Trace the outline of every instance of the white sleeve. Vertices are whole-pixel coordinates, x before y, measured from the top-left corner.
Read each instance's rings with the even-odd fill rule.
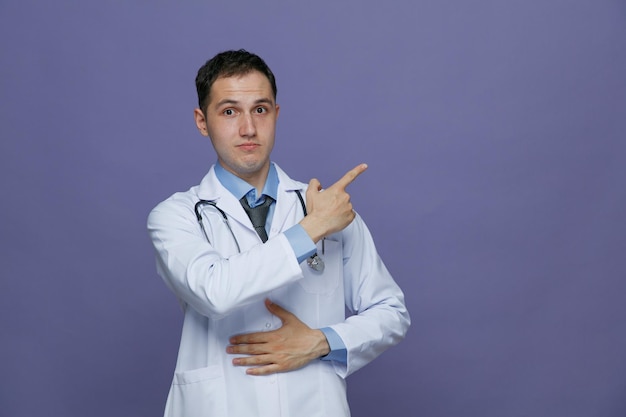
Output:
[[[198,224],[192,207],[188,207],[180,201],[167,200],[153,209],[148,218],[148,231],[156,252],[158,272],[182,303],[190,305],[203,315],[213,318],[223,317],[236,308],[263,299],[270,291],[302,278],[302,271],[298,264],[292,248],[284,234],[280,234],[267,241],[226,259],[205,238]]]
[[[346,307],[354,314],[341,323],[330,326],[342,338],[347,350],[347,365],[335,364],[335,368],[339,375],[346,377],[370,362],[389,347],[395,345],[403,339],[410,325],[410,318],[404,302],[404,295],[389,273],[379,256],[370,233],[362,219],[358,215],[344,232],[343,246],[344,258],[344,286]]]

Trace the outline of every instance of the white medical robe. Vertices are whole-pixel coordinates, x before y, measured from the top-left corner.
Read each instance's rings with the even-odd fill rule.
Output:
[[[216,178],[213,167],[199,185],[186,192],[177,193],[158,205],[149,215],[148,229],[156,251],[158,272],[183,306],[184,320],[177,363],[165,410],[165,417],[252,417],[259,416],[324,417],[349,416],[344,378],[368,363],[383,351],[403,339],[410,322],[402,292],[391,277],[377,253],[369,231],[359,216],[341,232],[326,237],[322,254],[322,241],[318,242],[318,252],[325,262],[325,269],[320,273],[299,262],[283,232],[303,218],[302,207],[294,190],[300,190],[305,196],[306,184],[293,181],[276,165],[279,178],[278,196],[267,243],[262,244],[241,204]],[[245,368],[232,366],[234,356],[226,353],[229,337],[236,334],[272,330],[281,327],[280,320],[269,313],[263,304],[266,297],[290,311],[311,328],[331,327],[342,339],[347,349],[347,366],[331,361],[315,360],[299,370],[265,376],[248,376]],[[239,254],[234,238],[217,210],[207,206],[202,210],[204,224],[210,243],[205,238],[194,213],[194,206],[200,199],[213,201],[228,215],[229,223],[241,249]]]

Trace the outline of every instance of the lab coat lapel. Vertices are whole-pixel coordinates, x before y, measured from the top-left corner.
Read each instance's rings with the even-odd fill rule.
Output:
[[[278,193],[278,197],[274,214],[272,220],[272,235],[283,231],[299,221],[305,215],[302,211],[300,202],[294,190],[302,191],[304,199],[304,189],[303,184],[293,180],[289,177],[275,164],[279,179]]]
[[[283,231],[297,222],[304,217],[299,200],[294,190],[300,190],[304,199],[305,189],[304,184],[293,180],[276,164],[275,165],[279,179],[278,196],[274,213],[272,220],[272,229],[270,232],[270,237]],[[214,171],[214,165],[200,183],[197,193],[199,199],[215,201],[218,207],[228,214],[229,218],[238,223],[243,227],[253,231],[254,229],[249,218],[240,203],[221,183],[217,178]]]
[[[253,231],[254,229],[249,218],[240,203],[233,194],[224,187],[215,175],[214,166],[212,166],[208,174],[203,179],[198,188],[198,198],[206,200],[215,201],[219,208],[226,212],[231,220],[238,223],[242,226]]]
[[[278,198],[272,220],[271,236],[280,233],[295,223],[295,211],[300,204],[298,203],[294,192],[285,192],[284,190],[280,190],[281,187],[279,186]]]

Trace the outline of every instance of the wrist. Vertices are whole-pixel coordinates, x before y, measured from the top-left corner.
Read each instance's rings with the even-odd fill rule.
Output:
[[[310,215],[305,216],[299,223],[304,230],[309,236],[314,243],[316,243],[324,237],[326,233],[320,222],[316,221],[315,218]]]
[[[317,358],[324,357],[330,353],[331,349],[325,334],[320,329],[314,329],[315,335],[317,340],[316,347],[314,350],[316,356],[314,357]]]

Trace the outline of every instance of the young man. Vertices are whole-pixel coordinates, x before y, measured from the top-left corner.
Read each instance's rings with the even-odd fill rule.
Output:
[[[346,187],[367,168],[364,163],[354,168],[336,183],[324,190],[315,178],[308,185],[292,180],[270,159],[280,107],[276,103],[276,86],[273,74],[261,58],[244,50],[221,52],[201,67],[196,78],[199,106],[193,113],[199,133],[209,137],[219,158],[199,185],[170,197],[151,212],[147,224],[157,255],[157,270],[180,301],[185,314],[177,364],[164,415],[174,417],[227,416],[349,416],[344,378],[363,366],[404,337],[410,321],[402,293],[379,258],[367,227],[353,210]],[[353,314],[346,319],[346,308]]]

